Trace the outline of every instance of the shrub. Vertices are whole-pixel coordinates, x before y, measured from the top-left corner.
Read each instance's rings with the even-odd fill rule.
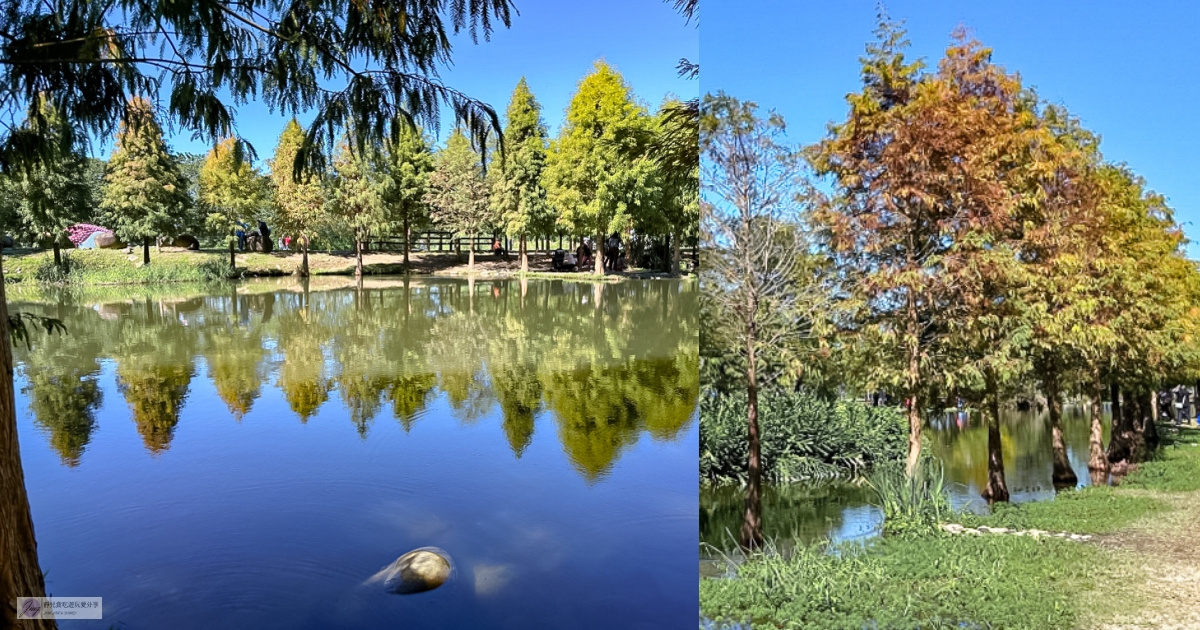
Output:
[[[759,416],[764,481],[785,482],[862,474],[876,463],[904,459],[907,442],[907,429],[897,408],[871,407],[856,401],[826,401],[805,392],[762,392],[759,399]],[[747,408],[745,396],[721,396],[710,390],[701,395],[700,430],[700,478],[707,483],[741,482],[746,476],[748,444],[746,424]]]

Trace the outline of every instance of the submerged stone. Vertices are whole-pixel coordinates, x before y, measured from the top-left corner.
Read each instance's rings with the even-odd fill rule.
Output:
[[[440,550],[428,549],[418,549],[402,555],[389,568],[384,584],[388,591],[399,594],[412,594],[434,589],[445,583],[450,576],[452,568],[447,555]]]

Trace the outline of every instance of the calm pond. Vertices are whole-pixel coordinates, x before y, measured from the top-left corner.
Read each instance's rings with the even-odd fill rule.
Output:
[[[10,309],[58,317],[71,332],[65,337],[36,336],[33,350],[16,349],[19,435],[41,561],[50,595],[104,598],[104,620],[70,622],[72,628],[677,628],[691,623],[696,610],[698,323],[696,283],[655,280],[596,285],[555,281],[404,279],[367,279],[362,287],[333,279],[254,281],[215,289],[136,289],[54,294],[13,291]],[[456,575],[438,590],[414,595],[392,595],[372,576],[406,552],[430,545],[450,554]]]
[[[771,486],[764,489],[764,534],[786,545],[794,540],[811,543],[828,538],[837,541],[861,539],[877,535],[882,524],[882,512],[874,506],[871,491],[862,483],[836,482]],[[957,508],[978,511],[986,510],[986,504],[980,495],[987,478],[987,429],[978,415],[951,413],[928,422],[925,434],[925,448],[943,463],[953,505]],[[1001,429],[1006,480],[1013,503],[1052,499],[1054,495],[1049,419],[1046,413],[1008,411],[1002,413]],[[736,548],[736,538],[744,513],[744,491],[736,486],[701,489],[700,533],[702,541],[720,549]],[[1086,465],[1090,424],[1081,406],[1065,405],[1063,427],[1069,460],[1083,486],[1089,483]],[[719,570],[705,563],[702,568],[707,575]],[[1108,438],[1109,415],[1105,409],[1105,442]]]

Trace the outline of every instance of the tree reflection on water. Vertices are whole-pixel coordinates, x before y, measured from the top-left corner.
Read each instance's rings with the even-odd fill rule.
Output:
[[[201,395],[192,379],[205,375],[233,420],[247,418],[266,387],[277,387],[292,413],[302,424],[321,413],[342,414],[364,440],[379,417],[388,413],[409,433],[434,401],[444,397],[454,418],[467,425],[498,419],[514,456],[520,458],[532,441],[537,418],[545,414],[556,424],[558,441],[576,469],[589,482],[604,477],[624,450],[646,435],[655,440],[674,440],[695,416],[699,385],[697,298],[694,283],[650,281],[592,285],[553,281],[366,280],[362,286],[329,286],[289,279],[206,290],[113,289],[107,292],[49,292],[14,296],[24,310],[58,317],[71,333],[16,352],[31,413],[67,466],[78,465],[96,427],[95,414],[106,402],[100,382],[104,362],[115,363],[116,383],[146,448],[156,455],[168,450],[189,397]],[[329,406],[335,392],[341,407]]]

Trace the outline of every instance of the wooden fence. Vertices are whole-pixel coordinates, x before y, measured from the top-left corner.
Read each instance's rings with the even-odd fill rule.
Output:
[[[438,231],[428,231],[413,234],[410,252],[456,252],[460,249],[465,252],[472,246],[476,252],[492,252],[493,235],[483,234],[472,237],[459,237],[450,232]],[[560,247],[565,249],[572,248],[572,239],[568,237],[552,237],[548,238],[528,238],[526,245],[529,252],[549,252]],[[403,251],[406,237],[402,234],[382,236],[369,242],[368,249],[375,251]],[[520,243],[508,237],[500,236],[501,241],[507,251],[516,251]]]
[[[456,252],[460,250],[466,252],[473,248],[477,252],[488,252],[492,250],[493,237],[489,235],[476,235],[472,237],[459,237],[449,232],[431,231],[414,234],[409,251],[416,252]],[[384,235],[377,239],[372,239],[369,244],[369,248],[374,251],[403,251],[406,237],[402,234],[396,235]]]

